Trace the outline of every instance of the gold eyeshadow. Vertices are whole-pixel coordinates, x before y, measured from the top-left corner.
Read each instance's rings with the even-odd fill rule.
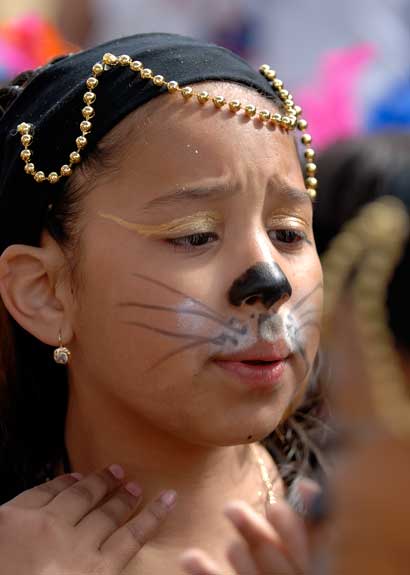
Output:
[[[211,232],[215,231],[217,225],[223,221],[219,213],[212,211],[202,211],[191,215],[175,219],[165,223],[159,224],[141,224],[128,221],[112,214],[99,212],[98,215],[102,218],[113,222],[129,230],[146,237],[166,237],[179,235]]]
[[[295,228],[299,228],[303,225],[303,228],[309,227],[308,223],[305,219],[297,217],[293,215],[280,214],[276,215],[273,214],[268,218],[267,223],[267,227],[275,227],[279,226]]]

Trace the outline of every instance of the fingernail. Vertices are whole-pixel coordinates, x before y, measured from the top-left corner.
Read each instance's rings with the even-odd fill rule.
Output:
[[[116,464],[111,464],[108,469],[115,478],[120,480],[124,478],[125,474],[123,469],[120,465]]]
[[[160,496],[160,500],[166,507],[171,508],[173,507],[176,501],[177,495],[175,491],[171,490],[165,492]]]
[[[134,482],[130,482],[125,485],[125,489],[131,494],[135,497],[139,497],[141,495],[142,491],[141,487],[137,484]]]
[[[77,480],[81,480],[83,477],[82,473],[74,472],[70,474],[71,476]]]

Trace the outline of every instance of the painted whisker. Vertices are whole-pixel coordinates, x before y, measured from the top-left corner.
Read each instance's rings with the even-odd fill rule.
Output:
[[[290,311],[293,312],[297,309],[301,307],[316,291],[322,288],[323,288],[323,283],[319,282],[309,293],[304,296],[290,308]]]
[[[136,272],[133,272],[133,275],[160,287],[162,287],[166,289],[172,293],[179,295],[192,302],[198,305],[207,311],[215,317],[222,321],[226,321],[224,317],[220,314],[199,300],[188,295],[183,292],[164,283],[160,281]]]
[[[218,336],[214,338],[209,338],[203,341],[198,341],[192,342],[188,344],[170,352],[163,357],[151,366],[149,370],[153,369],[157,367],[165,361],[183,352],[207,343],[212,343],[216,345],[223,342],[220,340],[224,339],[225,342],[225,337],[222,333],[222,336]]]
[[[318,312],[317,308],[311,308],[313,309],[309,309],[298,316],[298,319],[301,320],[311,315],[315,316],[319,313]]]
[[[230,321],[224,321],[210,313],[206,311],[203,311],[191,309],[177,308],[173,307],[149,304],[145,304],[138,302],[120,302],[118,305],[121,307],[136,307],[146,309],[169,312],[173,312],[179,314],[184,314],[191,315],[208,319],[215,322],[224,327],[239,335],[244,334],[243,327],[239,328],[234,327]]]
[[[209,341],[210,338],[205,337],[194,334],[189,334],[177,333],[166,330],[159,328],[154,327],[148,324],[142,322],[138,322],[130,320],[121,322],[123,323],[131,325],[138,327],[144,328],[159,334],[180,339],[191,339],[202,342],[205,341]]]
[[[309,320],[297,327],[295,331],[297,333],[298,333],[303,329],[306,327],[310,326],[320,330],[320,323],[317,321],[311,320]]]

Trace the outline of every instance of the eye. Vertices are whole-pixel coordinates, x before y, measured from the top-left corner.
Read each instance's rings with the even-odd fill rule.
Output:
[[[194,249],[197,247],[201,247],[213,243],[218,240],[217,234],[212,232],[205,232],[201,233],[197,233],[177,238],[166,239],[166,242],[178,248],[188,250]]]
[[[305,233],[299,230],[289,229],[281,229],[277,230],[269,230],[268,234],[271,240],[277,242],[286,244],[290,244],[295,246],[300,243],[307,240],[307,237]]]

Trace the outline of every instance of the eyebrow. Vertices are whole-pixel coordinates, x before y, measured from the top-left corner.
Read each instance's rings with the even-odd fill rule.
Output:
[[[206,185],[194,186],[185,186],[167,194],[151,200],[143,206],[143,211],[148,211],[155,208],[170,206],[180,202],[185,201],[225,199],[238,193],[239,189],[237,186],[228,185],[223,182]],[[311,199],[308,193],[305,189],[301,189],[290,186],[283,180],[275,176],[270,179],[267,188],[269,194],[277,196],[285,202],[303,205],[311,205]]]

